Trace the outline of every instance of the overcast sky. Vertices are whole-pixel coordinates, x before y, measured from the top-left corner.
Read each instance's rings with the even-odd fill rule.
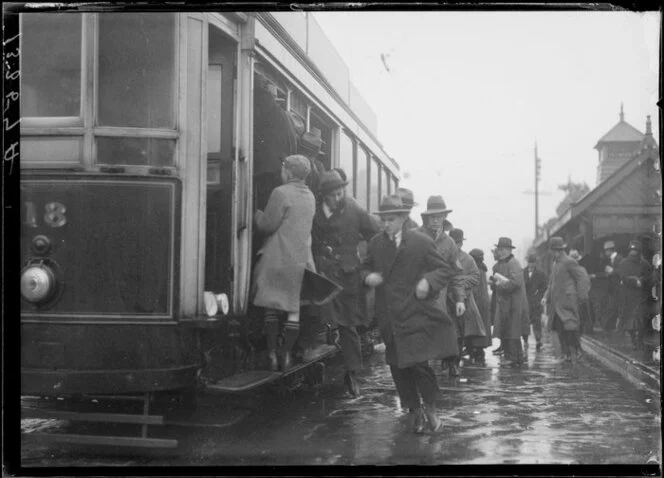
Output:
[[[599,139],[619,121],[620,103],[624,103],[625,120],[644,133],[647,114],[652,116],[654,136],[659,140],[657,111],[659,54],[659,13],[602,12],[427,12],[318,12],[313,14],[351,70],[351,79],[378,115],[378,137],[388,153],[401,164],[401,185],[413,189],[420,206],[413,211],[413,217],[421,223],[420,213],[430,194],[441,194],[453,211],[448,218],[466,233],[465,251],[478,247],[484,250],[488,265],[493,265],[489,250],[499,236],[510,236],[518,248],[515,252],[520,261],[534,234],[534,197],[522,192],[533,189],[535,141],[543,163],[540,190],[552,193],[540,197],[540,225],[551,217],[564,194],[556,188],[570,177],[594,187],[598,154],[594,147]],[[380,59],[384,53],[387,66]]]

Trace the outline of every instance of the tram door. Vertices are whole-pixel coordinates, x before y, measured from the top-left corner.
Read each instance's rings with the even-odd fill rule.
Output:
[[[208,39],[209,51],[207,78],[207,176],[206,213],[205,290],[217,293],[227,293],[231,304],[233,255],[232,220],[234,155],[233,135],[234,95],[234,80],[236,44],[225,37],[221,32],[210,26]]]

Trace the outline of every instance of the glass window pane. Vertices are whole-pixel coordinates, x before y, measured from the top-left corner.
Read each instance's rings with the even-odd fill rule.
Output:
[[[174,128],[175,122],[174,92],[175,88],[175,15],[168,13],[104,13],[99,16],[99,102],[98,120],[100,125],[107,126],[141,127],[148,128]]]
[[[165,166],[173,166],[174,160],[175,140],[165,139],[139,138],[96,137],[98,164],[108,164],[145,165],[162,167]]]
[[[357,189],[355,195],[355,197],[361,206],[370,210],[368,204],[367,184],[368,174],[367,166],[368,164],[368,156],[364,148],[358,147],[357,151],[358,155],[357,164]]]
[[[340,168],[343,169],[346,174],[349,185],[347,187],[348,191],[352,194],[354,193],[353,188],[353,178],[354,174],[353,167],[353,141],[349,136],[342,132],[340,136],[341,140],[340,143]]]
[[[381,195],[385,196],[391,194],[390,187],[391,186],[390,181],[390,176],[389,171],[385,168],[383,168],[383,179],[381,183],[383,188],[381,191]]]
[[[370,207],[374,209],[378,207],[380,201],[379,192],[379,185],[380,177],[379,175],[380,171],[378,163],[375,161],[374,157],[371,162],[371,177],[370,200]]]
[[[80,117],[81,83],[81,43],[82,15],[73,13],[25,13],[20,16],[22,20],[21,49],[21,114],[25,117]]]

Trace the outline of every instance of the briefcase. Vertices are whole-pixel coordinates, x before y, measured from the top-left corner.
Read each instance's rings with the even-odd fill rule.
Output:
[[[342,286],[315,272],[305,268],[300,297],[301,305],[324,305],[332,300],[343,290]]]

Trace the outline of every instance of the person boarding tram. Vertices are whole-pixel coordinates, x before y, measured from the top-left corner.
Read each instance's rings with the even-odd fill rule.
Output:
[[[360,396],[360,391],[356,379],[356,374],[362,367],[361,341],[356,327],[367,325],[367,317],[359,303],[363,297],[359,274],[360,259],[358,253],[358,245],[361,240],[369,241],[379,230],[368,212],[362,208],[353,198],[347,196],[345,187],[348,183],[337,171],[333,170],[322,174],[319,186],[320,200],[317,205],[313,223],[312,236],[312,250],[318,272],[343,287],[343,291],[329,303],[321,306],[321,316],[326,323],[338,326],[339,334],[339,343],[346,367],[345,383],[351,396]]]
[[[473,291],[476,303],[483,321],[486,334],[484,337],[470,337],[467,341],[467,347],[469,348],[471,364],[481,366],[486,366],[484,349],[491,346],[491,328],[490,301],[486,274],[488,269],[484,262],[484,254],[482,250],[478,249],[473,249],[468,253],[475,261],[480,273],[480,281]]]
[[[540,350],[543,346],[542,341],[542,320],[543,308],[541,302],[547,287],[547,279],[543,271],[537,267],[536,262],[537,260],[535,254],[530,254],[527,258],[527,266],[523,271],[524,280],[529,308],[529,316],[532,330],[536,340],[536,350]],[[527,347],[527,338],[525,344]]]
[[[315,200],[313,194],[305,184],[305,180],[310,172],[310,161],[303,155],[290,155],[283,160],[281,174],[283,184],[272,191],[264,211],[257,210],[254,219],[257,230],[267,236],[263,245],[258,252],[259,257],[254,270],[253,297],[253,304],[264,308],[264,325],[266,336],[270,371],[287,370],[292,364],[291,350],[299,335],[300,295],[305,268],[315,269],[311,249],[311,233],[315,209]],[[279,349],[277,343],[281,327],[283,341]],[[280,328],[280,322],[285,314],[286,320]]]
[[[438,299],[441,292],[457,273],[440,255],[432,239],[417,231],[408,228],[405,223],[411,208],[404,206],[397,194],[383,198],[376,214],[380,216],[384,231],[373,237],[368,246],[367,256],[363,262],[361,275],[363,284],[376,290],[376,313],[380,329],[386,348],[385,354],[402,406],[409,409],[410,425],[413,432],[422,432],[428,424],[429,430],[435,433],[442,431],[442,422],[436,412],[437,379],[428,361],[457,355],[458,351],[453,322]]]
[[[548,328],[558,333],[561,346],[561,361],[574,362],[580,357],[580,340],[579,336],[580,320],[579,301],[586,301],[588,297],[590,282],[588,277],[579,264],[568,256],[565,251],[565,245],[561,237],[555,236],[549,240],[549,247],[553,255],[553,263],[547,289],[542,300],[542,305],[546,307],[548,315]]]

